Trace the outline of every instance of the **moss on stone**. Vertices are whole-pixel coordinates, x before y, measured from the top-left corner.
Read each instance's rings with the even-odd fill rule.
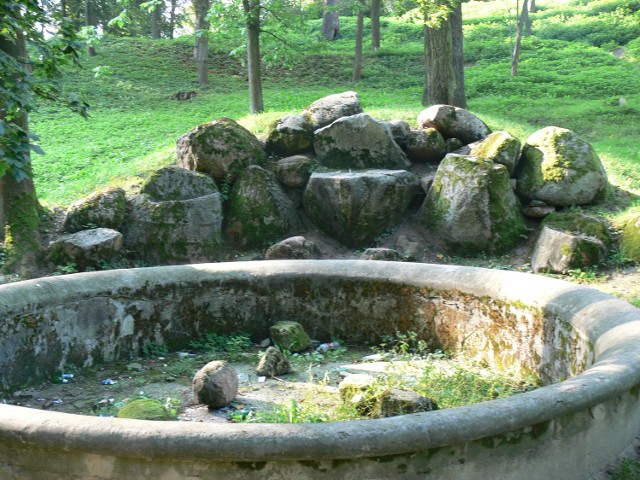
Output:
[[[138,399],[128,403],[118,410],[116,417],[121,418],[148,420],[170,420],[175,419],[175,415],[173,415],[165,409],[164,405],[160,401],[153,399],[146,398],[144,399]]]
[[[548,215],[541,224],[541,227],[546,226],[553,229],[578,236],[582,236],[591,237],[597,240],[606,246],[611,245],[611,237],[607,227],[604,223],[592,217],[584,215],[566,212],[555,212]]]
[[[283,349],[292,352],[300,352],[310,348],[312,343],[310,338],[300,323],[292,321],[279,321],[270,327],[270,336],[274,343]]]
[[[640,213],[636,213],[625,222],[620,239],[620,250],[625,257],[634,261],[640,264]]]

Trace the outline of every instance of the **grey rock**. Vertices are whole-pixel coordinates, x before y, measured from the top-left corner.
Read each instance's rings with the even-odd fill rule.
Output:
[[[404,149],[406,145],[408,137],[411,131],[411,128],[408,122],[403,120],[395,119],[388,122],[388,124],[391,130],[393,139],[400,147]]]
[[[123,224],[126,214],[126,195],[122,188],[116,187],[114,188],[109,188],[93,193],[87,197],[71,205],[67,211],[64,224],[64,229],[71,233],[93,228],[106,228],[116,230],[120,230]]]
[[[317,130],[314,137],[314,146],[320,165],[330,168],[349,169],[386,168],[392,169],[401,168],[408,168],[410,164],[402,150],[394,140],[389,125],[366,114],[358,114],[352,116],[339,119],[328,126]]]
[[[207,364],[198,371],[195,375],[192,382],[192,387],[195,401],[206,405],[212,408],[221,408],[231,403],[237,395],[239,385],[238,376],[236,370],[225,361],[212,361]]]
[[[300,323],[292,321],[280,321],[272,325],[269,330],[271,338],[274,344],[285,350],[289,351],[293,353],[300,352],[309,349],[313,343]]]
[[[418,162],[439,162],[445,157],[446,151],[446,146],[445,141],[441,134],[435,128],[425,128],[427,129],[411,130],[407,139],[405,151],[408,157],[411,161]]]
[[[458,150],[456,153],[484,158],[503,165],[508,169],[510,175],[513,173],[521,154],[522,146],[520,141],[509,133],[502,131],[492,133],[483,139],[465,146]]]
[[[271,246],[265,253],[265,259],[269,260],[280,259],[317,259],[322,257],[321,252],[314,242],[302,236],[295,236],[286,239]]]
[[[228,118],[221,118],[208,123],[200,125],[180,137],[177,141],[177,157],[178,165],[185,168],[208,174],[214,178],[218,185],[222,185],[225,181],[232,183],[235,179],[247,166],[255,164],[260,165],[266,163],[266,154],[262,144],[250,132],[233,120]]]
[[[288,373],[291,371],[291,365],[288,359],[280,350],[272,346],[267,348],[267,349],[261,357],[256,368],[256,374],[263,376],[272,377]]]
[[[604,197],[608,184],[607,176],[598,156],[592,146],[572,131],[557,127],[547,127],[532,134],[527,140],[523,148],[523,153],[513,177],[517,179],[517,194],[529,200],[540,200],[555,206],[564,206],[596,203]]]
[[[357,92],[348,91],[342,93],[330,95],[315,101],[302,112],[302,117],[315,129],[321,128],[332,123],[340,118],[362,113],[362,110]]]
[[[421,261],[424,255],[424,248],[421,243],[411,240],[404,235],[400,235],[397,240],[396,244],[396,248],[401,257],[406,260],[411,261],[417,262]]]
[[[223,217],[221,195],[216,193],[186,200],[155,202],[146,195],[140,195],[134,199],[125,231],[125,246],[147,262],[160,265],[203,262],[216,260],[222,243],[222,221]]]
[[[487,125],[479,118],[467,110],[461,108],[448,105],[433,105],[421,111],[418,117],[418,126],[421,128],[435,128],[442,134],[444,138],[457,138],[464,144],[466,144],[480,140],[489,135],[491,131]]]
[[[283,156],[290,156],[306,152],[313,149],[313,136],[314,128],[300,115],[288,115],[276,121],[267,129],[266,146],[267,151],[276,155]]]
[[[296,209],[284,192],[273,174],[258,166],[250,166],[240,176],[231,189],[228,204],[227,226],[225,232],[227,237],[232,244],[240,248],[247,248],[264,245],[286,236],[299,227],[300,223]]]
[[[462,147],[464,145],[462,141],[456,138],[447,138],[445,141],[446,147],[446,151],[447,153],[451,153],[456,151]]]
[[[419,191],[419,181],[416,176],[403,170],[371,170],[360,172],[332,172],[322,173],[316,172],[312,175],[305,191],[303,202],[306,213],[313,223],[331,237],[350,247],[364,246],[399,221],[413,198]]]
[[[403,259],[396,250],[387,248],[367,248],[360,257],[361,260],[372,260],[395,261],[399,261]]]
[[[425,200],[417,215],[418,222],[430,229],[444,240],[452,252],[462,254],[471,254],[481,252],[500,252],[512,247],[525,231],[525,224],[518,201],[509,183],[509,175],[505,166],[480,158],[449,154],[441,163]]]
[[[380,418],[401,415],[438,410],[437,404],[433,399],[420,395],[413,391],[396,388],[391,388],[381,393],[377,400],[377,405],[374,410],[374,417]]]
[[[291,188],[299,188],[305,186],[311,174],[317,167],[317,162],[312,158],[302,155],[296,155],[290,157],[284,158],[278,161],[276,165],[276,175],[279,181],[285,186]]]
[[[151,173],[142,186],[140,192],[147,195],[151,200],[156,201],[186,200],[210,195],[219,192],[218,188],[213,179],[207,175],[183,168],[174,166],[168,166]]]
[[[48,258],[54,263],[58,265],[62,265],[74,263],[80,271],[84,270],[88,267],[93,267],[98,266],[101,261],[109,261],[113,259],[118,255],[122,248],[123,242],[123,238],[121,233],[112,229],[100,228],[86,230],[63,236],[55,241],[49,246],[48,253]]]
[[[531,218],[543,218],[552,213],[556,211],[556,207],[547,205],[543,202],[537,201],[533,201],[528,205],[524,206],[522,210],[523,214]]]

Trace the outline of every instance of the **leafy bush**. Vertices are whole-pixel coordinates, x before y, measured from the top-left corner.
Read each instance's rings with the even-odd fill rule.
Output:
[[[190,341],[190,346],[196,351],[222,360],[235,361],[240,360],[244,358],[248,350],[253,345],[248,334],[219,335],[215,333],[207,333],[203,339]]]

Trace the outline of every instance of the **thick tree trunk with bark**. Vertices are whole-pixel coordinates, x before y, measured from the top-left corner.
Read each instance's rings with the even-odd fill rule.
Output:
[[[353,75],[353,80],[356,81],[361,79],[363,59],[363,48],[364,26],[364,17],[365,13],[363,10],[359,10],[357,16],[357,24],[355,44],[355,55]]]
[[[160,5],[157,5],[154,9],[151,14],[151,37],[154,39],[161,39],[161,18],[162,10]]]
[[[513,53],[512,52],[511,72],[511,76],[517,76],[518,72],[519,60],[521,49],[522,38],[523,34],[524,26],[528,24],[528,0],[523,0],[522,12],[518,20],[517,29],[516,41]]]
[[[85,26],[95,26],[95,22],[93,16],[91,0],[85,0],[84,4],[85,22]],[[97,54],[96,49],[91,45],[87,45],[87,56],[96,56]]]
[[[380,47],[380,22],[381,4],[381,0],[371,0],[371,14],[370,12],[371,20],[372,49],[375,51]]]
[[[39,266],[42,260],[43,249],[41,244],[39,228],[40,224],[39,208],[34,183],[30,178],[18,182],[9,171],[0,179],[0,226],[3,232],[3,239],[7,255],[4,270],[28,277],[37,275]],[[27,60],[26,46],[24,37],[19,36],[14,43],[0,36],[0,49],[10,57],[14,58],[23,63]],[[10,122],[17,125],[25,131],[29,131],[27,114],[23,113],[19,118],[13,118]],[[0,117],[4,118],[4,112],[0,104]],[[29,173],[30,165],[24,169]]]
[[[324,0],[322,32],[325,39],[329,41],[332,41],[338,38],[339,34],[339,17],[337,9],[338,0]]]
[[[198,67],[198,81],[199,85],[208,85],[208,32],[210,25],[207,19],[207,13],[210,7],[210,0],[194,0],[193,4],[195,12],[195,27],[196,31],[195,56]]]
[[[444,104],[467,108],[464,80],[464,67],[461,8],[459,4],[437,28],[425,25],[424,30],[425,60],[425,84],[422,101],[423,105]]]
[[[261,6],[258,0],[243,0],[243,7],[246,19],[247,41],[247,60],[249,87],[250,105],[250,114],[262,113],[264,110],[261,77],[260,41],[260,14]]]

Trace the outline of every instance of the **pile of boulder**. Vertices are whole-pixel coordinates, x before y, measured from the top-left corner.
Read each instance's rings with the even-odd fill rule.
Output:
[[[532,225],[542,222],[532,261],[534,270],[561,272],[599,263],[607,256],[612,240],[601,221],[562,211],[569,207],[601,202],[608,189],[608,178],[593,147],[573,132],[560,127],[546,127],[532,134],[524,144],[505,131],[492,132],[482,120],[465,109],[438,104],[419,112],[416,129],[403,120],[381,121],[363,112],[357,93],[346,92],[319,99],[299,114],[285,116],[272,124],[263,142],[230,118],[222,118],[196,127],[177,140],[177,164],[160,169],[148,177],[137,195],[127,198],[123,189],[110,188],[73,205],[67,213],[65,227],[67,234],[50,246],[50,258],[56,263],[74,262],[82,271],[125,251],[151,265],[220,261],[232,250],[267,249],[264,258],[321,258],[322,252],[304,233],[314,229],[348,249],[365,250],[364,258],[420,261],[425,239],[399,237],[395,249],[375,249],[379,237],[404,221],[438,239],[450,254],[506,253],[530,234]],[[637,234],[640,222],[629,221],[628,239]]]

